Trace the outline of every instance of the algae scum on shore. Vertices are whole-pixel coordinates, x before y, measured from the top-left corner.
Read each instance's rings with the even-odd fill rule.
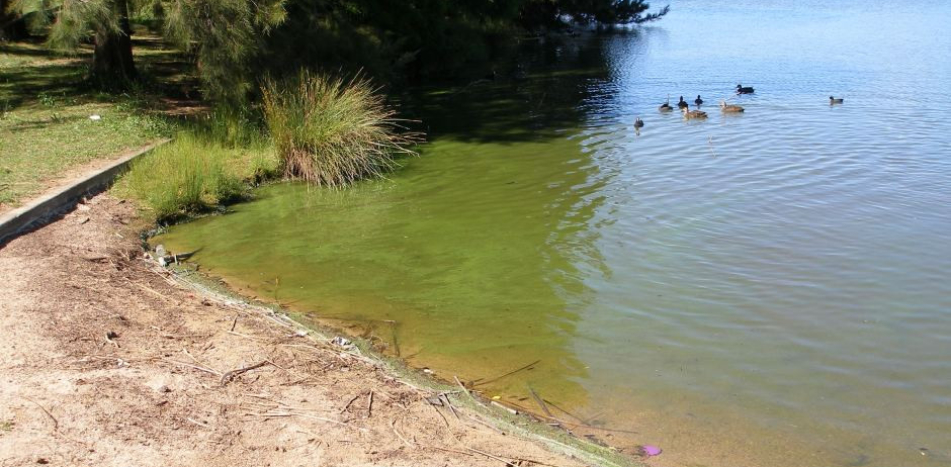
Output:
[[[229,213],[175,226],[157,240],[174,251],[200,250],[192,259],[244,293],[278,303],[375,342],[381,350],[449,381],[456,375],[503,404],[542,412],[536,396],[558,417],[587,426],[614,445],[660,445],[657,465],[939,465],[951,460],[944,434],[951,431],[951,319],[951,281],[951,205],[947,204],[951,124],[931,102],[946,100],[951,46],[939,19],[951,13],[944,3],[921,0],[897,13],[885,3],[764,2],[742,9],[728,2],[681,1],[663,24],[625,35],[587,36],[527,52],[515,76],[446,92],[418,93],[406,106],[427,124],[432,141],[387,180],[361,183],[348,190],[324,190],[291,183],[259,188],[254,201],[234,206]],[[730,99],[747,111],[694,122],[656,111],[667,95],[703,95],[711,104],[731,95],[737,82],[756,86],[756,93]],[[828,95],[846,96],[845,105],[829,106]],[[638,114],[647,124],[636,135],[632,125]]]

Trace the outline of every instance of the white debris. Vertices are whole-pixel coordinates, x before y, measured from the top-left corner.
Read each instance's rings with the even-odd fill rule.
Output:
[[[349,339],[339,336],[335,336],[330,342],[341,347],[348,347],[352,345],[352,343]]]

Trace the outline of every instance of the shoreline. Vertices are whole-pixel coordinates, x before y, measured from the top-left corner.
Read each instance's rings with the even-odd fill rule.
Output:
[[[388,355],[376,349],[373,341],[348,333],[329,324],[319,317],[313,317],[302,311],[295,311],[279,303],[241,293],[241,288],[251,290],[249,285],[233,285],[230,280],[215,274],[172,264],[164,267],[153,261],[155,267],[170,274],[171,278],[205,297],[241,307],[246,307],[269,315],[300,332],[307,332],[315,339],[328,342],[343,336],[353,344],[350,351],[376,365],[384,367],[386,372],[421,390],[447,394],[460,394],[465,389],[468,393],[461,401],[463,406],[490,419],[494,428],[546,444],[554,450],[583,453],[600,466],[611,467],[646,465],[629,455],[623,455],[621,447],[612,445],[601,436],[604,432],[596,427],[572,423],[523,406],[514,406],[505,401],[492,400],[478,390],[468,388],[454,375],[455,382],[426,373],[422,369],[411,366],[408,361],[399,356]],[[186,259],[181,264],[189,264]]]
[[[552,430],[523,416],[511,417],[469,399],[461,390],[413,380],[411,371],[403,371],[383,359],[351,353],[329,342],[323,328],[304,332],[302,325],[270,309],[237,301],[223,293],[145,262],[138,234],[149,228],[137,215],[133,205],[105,193],[90,199],[56,221],[9,241],[0,251],[0,308],[0,355],[6,377],[0,384],[0,459],[14,464],[53,463],[104,465],[164,465],[168,463],[226,465],[245,463],[291,465],[303,463],[365,465],[534,465],[635,465],[635,461],[573,439],[554,439]]]

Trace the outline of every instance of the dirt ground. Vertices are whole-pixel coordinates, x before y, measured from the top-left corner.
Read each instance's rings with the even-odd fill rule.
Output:
[[[0,249],[0,466],[39,465],[154,466],[178,465],[225,466],[381,465],[392,466],[584,466],[580,452],[557,452],[539,442],[495,428],[492,421],[461,405],[462,390],[446,396],[402,382],[373,360],[346,352],[335,344],[304,334],[274,314],[197,292],[170,279],[165,271],[142,257],[134,208],[106,194],[93,198],[57,222],[14,240]]]

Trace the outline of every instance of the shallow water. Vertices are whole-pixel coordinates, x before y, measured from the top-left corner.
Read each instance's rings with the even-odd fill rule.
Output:
[[[539,359],[534,367],[478,387],[506,403],[537,409],[529,388],[548,401],[557,418],[610,428],[590,431],[616,445],[657,444],[666,450],[652,464],[719,466],[951,466],[951,122],[945,116],[951,80],[951,5],[937,1],[696,1],[676,1],[668,18],[633,35],[579,38],[564,44],[530,47],[513,78],[407,98],[407,109],[426,121],[433,141],[389,180],[362,184],[348,191],[315,190],[292,184],[263,188],[255,202],[235,206],[234,212],[176,227],[159,240],[177,252],[201,248],[195,258],[203,267],[260,297],[275,300],[377,342],[382,349],[447,378],[486,381]],[[707,102],[708,121],[690,122],[655,109],[668,94],[693,99],[699,92]],[[730,99],[748,109],[744,115],[724,116],[713,105],[739,82],[756,87],[757,94]],[[638,114],[647,124],[638,135],[630,125]],[[829,106],[828,95],[845,97],[845,105]]]

